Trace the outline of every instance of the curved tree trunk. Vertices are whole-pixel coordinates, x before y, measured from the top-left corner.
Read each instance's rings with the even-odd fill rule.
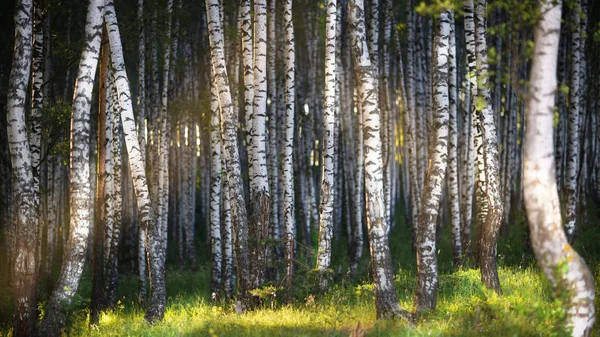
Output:
[[[86,42],[81,55],[78,73],[73,96],[73,111],[71,121],[70,189],[70,222],[69,237],[63,259],[62,269],[54,290],[45,309],[46,313],[40,325],[40,335],[55,336],[60,335],[66,321],[66,309],[77,291],[85,260],[87,249],[89,229],[93,219],[92,207],[93,207],[90,170],[90,115],[94,82],[100,51],[102,32],[103,15],[105,11],[105,0],[94,0],[89,3],[85,29]]]
[[[477,94],[476,115],[482,135],[482,142],[481,147],[483,163],[479,165],[478,182],[483,188],[484,197],[480,200],[485,199],[487,205],[484,205],[481,216],[479,250],[479,262],[481,270],[482,283],[488,288],[501,294],[501,288],[497,268],[497,243],[499,231],[502,223],[503,209],[502,199],[500,194],[498,140],[494,112],[492,108],[490,89],[488,83],[488,73],[486,31],[486,14],[487,0],[478,0],[476,8],[476,45],[478,81],[479,85]],[[480,170],[483,165],[483,171]],[[485,208],[487,206],[487,213]]]
[[[246,211],[237,140],[236,115],[233,110],[231,94],[224,55],[223,35],[219,15],[219,5],[217,0],[210,0],[206,3],[211,59],[211,71],[214,76],[218,90],[221,113],[221,137],[224,148],[223,154],[225,158],[227,171],[227,179],[232,199],[231,203],[232,221],[235,233],[235,243],[238,278],[238,290],[242,301],[246,300],[251,286],[249,270],[248,250],[248,222]]]
[[[556,69],[561,21],[561,3],[548,0],[541,0],[541,17],[534,30],[535,42],[532,67],[530,75],[530,88],[526,108],[527,126],[524,141],[524,170],[523,175],[524,199],[531,232],[531,240],[538,262],[553,288],[555,296],[560,297],[567,314],[567,326],[572,329],[572,337],[590,336],[595,319],[594,299],[595,295],[593,276],[583,260],[569,244],[563,228],[555,174],[553,135],[555,94],[557,90]]]
[[[14,19],[15,25],[15,41],[12,64],[8,88],[7,111],[7,126],[8,144],[13,172],[16,182],[13,186],[13,203],[15,212],[16,226],[10,236],[11,240],[10,249],[11,284],[13,292],[15,315],[15,320],[13,334],[17,336],[30,336],[35,329],[36,292],[38,277],[38,262],[36,248],[38,240],[38,222],[33,178],[32,155],[27,137],[25,118],[25,107],[29,80],[32,51],[32,15],[33,5],[31,0],[20,0],[16,2]]]
[[[129,82],[126,72],[121,41],[117,19],[112,0],[108,0],[106,9],[105,18],[107,24],[111,54],[111,59],[121,114],[120,119],[122,125],[128,156],[129,167],[132,177],[137,201],[140,223],[146,234],[147,252],[150,269],[150,289],[151,295],[149,305],[146,311],[145,318],[148,322],[153,323],[163,318],[166,304],[166,295],[164,273],[165,268],[164,263],[161,236],[150,197],[145,170],[145,164],[142,160],[133,112]]]

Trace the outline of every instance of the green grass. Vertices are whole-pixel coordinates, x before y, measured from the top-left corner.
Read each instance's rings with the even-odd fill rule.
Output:
[[[207,299],[208,291],[202,286],[207,280],[207,269],[196,272],[170,272],[168,277],[169,299],[164,321],[150,327],[143,319],[144,309],[134,300],[137,294],[122,295],[117,309],[102,315],[99,326],[90,328],[87,322],[88,310],[83,302],[78,303],[79,308],[74,308],[71,325],[68,332],[73,336],[291,336],[346,336],[359,321],[369,336],[543,336],[560,335],[560,308],[550,303],[550,294],[547,284],[536,268],[502,267],[499,272],[505,295],[499,296],[483,289],[480,284],[478,270],[462,270],[441,276],[437,311],[424,315],[414,327],[401,320],[376,322],[372,284],[367,283],[344,287],[336,285],[327,293],[321,296],[308,296],[289,305],[275,302],[273,307],[268,306],[242,315],[235,314],[233,303],[210,304]],[[401,304],[405,308],[412,308],[412,297],[416,279],[414,273],[403,271],[396,280]],[[122,288],[135,289],[136,280],[132,277],[122,279]]]
[[[468,268],[453,271],[450,264],[451,253],[448,227],[444,228],[438,248],[438,259],[440,266],[439,294],[436,310],[423,314],[413,326],[401,320],[376,321],[374,302],[374,288],[370,282],[368,259],[366,255],[360,268],[361,273],[354,279],[344,277],[347,266],[345,250],[345,237],[338,241],[333,259],[335,284],[324,294],[318,294],[311,285],[309,267],[301,267],[294,288],[294,299],[287,305],[280,291],[274,300],[267,301],[262,308],[240,315],[236,314],[233,302],[222,302],[215,304],[209,303],[209,266],[205,262],[197,272],[169,269],[167,275],[167,308],[164,321],[151,326],[144,321],[144,307],[137,302],[137,277],[133,274],[121,275],[118,292],[120,300],[116,309],[102,315],[98,326],[88,327],[90,287],[89,271],[85,273],[78,293],[71,308],[70,320],[65,333],[72,336],[348,336],[358,323],[369,336],[564,336],[563,323],[564,313],[559,303],[552,300],[551,290],[524,243],[524,218],[517,216],[507,235],[502,237],[499,243],[499,271],[503,294],[499,296],[481,287],[479,270]],[[416,282],[415,256],[410,247],[410,233],[401,220],[392,231],[390,240],[394,259],[397,288],[401,306],[413,311],[413,299]],[[580,236],[576,249],[582,253],[595,276],[597,290],[600,282],[599,246],[595,244],[600,238],[596,228],[590,227]],[[0,308],[0,336],[10,334],[9,308],[3,304]],[[199,253],[202,261],[207,261],[205,250]],[[5,290],[0,289],[0,298],[8,298]],[[592,334],[600,337],[597,327]]]

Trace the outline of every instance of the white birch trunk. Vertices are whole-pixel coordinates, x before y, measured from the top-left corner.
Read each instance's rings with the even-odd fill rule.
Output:
[[[38,240],[38,220],[36,210],[35,191],[33,187],[33,178],[32,155],[27,137],[25,117],[26,91],[28,87],[32,52],[32,15],[33,5],[31,0],[18,0],[16,4],[14,17],[15,29],[15,40],[13,56],[8,88],[7,111],[7,136],[13,174],[17,182],[13,186],[13,198],[15,226],[10,234],[11,242],[10,248],[11,284],[13,292],[15,316],[13,335],[28,336],[33,333],[35,326],[36,298],[36,292],[38,272],[36,248]]]
[[[230,194],[233,198],[231,202],[232,221],[235,232],[235,241],[238,278],[238,291],[241,295],[243,301],[247,299],[247,293],[251,286],[249,273],[248,250],[248,222],[246,211],[237,140],[237,130],[232,105],[232,101],[224,55],[224,50],[223,36],[220,19],[218,15],[219,6],[217,0],[208,0],[206,5],[211,57],[211,71],[215,78],[219,94],[219,103],[221,111],[221,137],[224,148],[223,154],[226,160],[227,178],[229,184]]]
[[[578,202],[577,183],[578,171],[580,164],[579,153],[580,149],[579,140],[580,127],[581,93],[580,77],[581,55],[581,38],[579,28],[581,19],[579,13],[581,0],[577,0],[576,6],[572,10],[572,16],[570,22],[574,27],[571,38],[571,67],[569,93],[568,135],[567,154],[567,164],[565,188],[567,196],[566,218],[565,229],[567,237],[570,243],[573,243],[577,228],[577,206]]]
[[[456,42],[455,24],[453,12],[449,11],[448,14],[450,28],[449,37],[449,48],[448,59],[449,63],[448,76],[449,118],[448,164],[448,193],[449,197],[452,239],[453,253],[453,263],[455,267],[461,264],[463,252],[462,251],[460,215],[459,173],[458,172],[458,124],[457,101]]]
[[[349,23],[353,49],[352,51],[363,117],[363,129],[365,133],[364,146],[365,184],[367,222],[375,287],[375,303],[378,318],[405,316],[399,305],[392,274],[390,250],[386,230],[386,220],[383,184],[383,164],[381,148],[381,124],[375,73],[375,69],[370,60],[365,33],[364,5],[362,0],[350,0],[349,5]]]
[[[292,17],[292,0],[284,0],[283,18],[285,33],[285,108],[285,124],[283,157],[282,161],[283,169],[284,197],[285,248],[286,254],[285,258],[286,262],[286,279],[288,288],[292,283],[294,268],[294,249],[296,229],[294,206],[294,186],[293,163],[294,129],[295,99],[295,48],[294,27]]]
[[[334,198],[340,196],[335,194],[334,163],[335,122],[336,96],[336,47],[337,7],[336,0],[328,0],[326,4],[327,9],[325,30],[326,34],[325,41],[325,79],[324,98],[325,96],[323,127],[324,132],[323,143],[322,166],[322,178],[320,196],[319,234],[317,260],[317,270],[325,273],[330,268],[332,249]],[[322,274],[320,286],[323,291],[327,288],[327,276]]]
[[[210,127],[211,141],[211,168],[210,223],[210,237],[211,259],[211,299],[219,299],[221,280],[222,250],[221,243],[221,212],[220,208],[221,198],[221,179],[222,173],[221,160],[221,149],[220,126],[219,113],[220,115],[217,89],[214,81],[212,81],[211,90],[211,123]]]
[[[151,323],[161,320],[164,315],[166,299],[164,272],[165,268],[162,247],[162,240],[150,197],[145,170],[145,164],[142,160],[133,111],[129,82],[126,72],[121,41],[117,19],[112,0],[107,0],[107,7],[105,15],[108,31],[111,54],[111,58],[121,113],[120,117],[128,155],[128,160],[134,185],[141,225],[146,232],[147,248],[150,273],[150,286],[151,298],[144,318]]]
[[[430,139],[435,140],[435,146],[432,142],[429,150],[431,161],[428,168],[420,211],[416,245],[417,257],[417,286],[415,300],[417,313],[429,310],[435,309],[437,300],[438,276],[436,253],[436,226],[439,215],[440,205],[448,161],[448,150],[449,115],[450,105],[448,87],[450,58],[449,53],[450,46],[451,22],[449,12],[442,12],[439,17],[434,42],[435,47],[432,63],[434,67],[433,74],[435,118],[433,122],[435,126],[435,137]]]
[[[70,221],[69,238],[67,243],[60,275],[46,307],[46,313],[40,325],[40,334],[52,336],[60,335],[66,320],[64,308],[70,305],[73,297],[77,291],[86,256],[90,226],[93,220],[92,205],[93,206],[90,170],[90,113],[92,101],[92,94],[100,50],[104,9],[105,0],[94,0],[89,2],[85,30],[86,41],[80,59],[79,68],[73,96],[73,111],[71,121],[70,185]]]
[[[476,8],[476,45],[478,81],[480,85],[477,90],[476,115],[482,135],[480,152],[482,161],[478,165],[478,186],[484,187],[479,191],[484,193],[481,201],[486,200],[478,217],[482,220],[480,224],[479,259],[482,281],[485,286],[501,294],[501,288],[497,268],[497,240],[502,221],[503,211],[503,205],[500,193],[498,141],[494,112],[492,108],[491,95],[489,85],[487,55],[487,44],[486,39],[487,31],[486,16],[487,0],[478,0]]]
[[[571,331],[571,337],[590,336],[595,319],[594,300],[595,296],[593,276],[583,260],[569,244],[562,226],[560,206],[555,175],[553,136],[555,94],[557,90],[556,69],[561,21],[561,4],[553,1],[541,0],[541,16],[534,30],[535,45],[529,83],[530,87],[526,108],[527,125],[524,142],[524,170],[523,175],[524,199],[531,232],[532,245],[539,263],[554,290],[554,294],[560,298],[567,313],[566,322]]]

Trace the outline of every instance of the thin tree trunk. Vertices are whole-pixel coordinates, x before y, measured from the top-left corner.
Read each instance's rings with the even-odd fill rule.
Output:
[[[577,228],[577,205],[578,203],[577,182],[579,163],[579,147],[581,91],[580,87],[581,45],[581,39],[579,30],[580,20],[580,8],[581,0],[577,0],[576,5],[572,10],[572,16],[570,23],[574,26],[571,38],[571,66],[569,94],[568,137],[566,182],[567,206],[565,229],[567,238],[571,244],[574,240]]]
[[[462,244],[465,255],[469,256],[471,253],[471,239],[472,205],[474,189],[474,166],[476,154],[475,151],[477,149],[475,140],[478,135],[475,127],[477,123],[477,119],[475,114],[477,91],[476,63],[475,40],[475,28],[473,0],[464,0],[464,22],[465,42],[467,54],[467,65],[468,93],[470,98],[468,106],[464,113],[465,120],[469,121],[468,126],[464,126],[470,133],[468,141],[465,180],[463,195],[464,206],[463,211],[464,216],[461,231]]]
[[[458,267],[462,262],[463,253],[462,249],[460,215],[459,172],[458,174],[458,122],[457,103],[456,41],[455,24],[453,12],[448,12],[448,16],[450,28],[449,42],[449,52],[448,57],[449,65],[448,74],[449,118],[448,165],[448,192],[449,198],[453,252],[453,266]]]
[[[211,299],[215,300],[220,297],[222,253],[221,242],[221,225],[220,220],[221,212],[220,208],[221,198],[221,178],[222,174],[221,161],[221,147],[219,109],[218,95],[216,85],[212,80],[211,91],[211,123],[210,127],[211,137],[211,191],[210,214],[210,237],[211,259]]]
[[[122,147],[121,138],[121,129],[119,121],[121,108],[118,103],[117,91],[114,82],[114,73],[111,73],[112,82],[112,115],[113,119],[112,128],[112,149],[113,171],[114,197],[113,196],[114,206],[114,220],[112,230],[112,234],[107,244],[108,249],[105,255],[107,259],[107,267],[105,271],[105,291],[107,308],[113,309],[116,305],[117,299],[116,293],[118,281],[118,249],[122,224],[123,205],[122,201],[122,187],[123,185],[121,151]]]
[[[98,325],[100,313],[106,306],[103,284],[104,274],[104,236],[107,228],[112,226],[114,219],[114,204],[113,200],[114,192],[112,149],[112,112],[109,108],[111,96],[109,73],[109,49],[106,28],[103,28],[102,49],[99,74],[100,78],[99,88],[98,129],[98,156],[96,205],[97,209],[94,226],[92,262],[92,288],[90,318],[90,325]]]
[[[326,33],[325,48],[325,81],[324,96],[325,94],[323,129],[324,129],[322,163],[322,178],[320,196],[319,237],[316,269],[326,274],[331,264],[333,225],[334,198],[341,196],[335,194],[334,165],[335,120],[336,94],[336,29],[337,25],[336,21],[337,15],[336,0],[328,0],[326,5],[327,9],[326,24],[325,29]],[[327,288],[328,280],[327,275],[321,275],[320,286],[322,291]]]
[[[292,0],[285,0],[283,12],[283,24],[285,31],[285,108],[284,152],[282,161],[283,169],[284,197],[284,210],[285,238],[284,242],[286,249],[286,281],[289,290],[292,283],[294,271],[294,250],[296,230],[294,206],[294,187],[293,164],[294,125],[295,103],[295,48],[294,27],[292,17]]]
[[[270,237],[275,243],[272,252],[267,252],[270,256],[268,263],[270,269],[274,271],[274,275],[270,275],[272,279],[276,279],[275,275],[278,274],[277,268],[274,268],[274,259],[279,259],[281,254],[278,242],[280,238],[280,221],[278,208],[280,203],[279,176],[279,153],[277,149],[278,132],[278,123],[280,120],[277,115],[278,103],[277,97],[276,58],[277,43],[276,28],[276,0],[269,0],[269,6],[267,58],[268,106],[268,133],[269,149],[268,154],[269,176],[269,184],[271,195],[271,220],[269,226]]]

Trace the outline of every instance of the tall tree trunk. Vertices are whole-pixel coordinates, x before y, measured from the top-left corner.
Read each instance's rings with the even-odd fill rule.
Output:
[[[106,306],[103,284],[104,276],[104,236],[107,228],[112,227],[114,220],[114,204],[113,200],[114,192],[112,148],[112,129],[113,117],[110,108],[111,92],[109,74],[109,50],[107,33],[104,27],[102,38],[102,46],[99,76],[100,76],[99,87],[98,128],[98,156],[96,206],[92,252],[92,288],[90,318],[90,325],[98,325],[100,313]]]
[[[475,28],[473,0],[464,0],[464,27],[467,63],[468,67],[466,76],[468,80],[468,93],[470,100],[468,100],[468,109],[465,109],[464,116],[466,122],[468,119],[468,125],[465,125],[465,130],[470,133],[468,137],[466,162],[463,192],[463,199],[464,205],[462,214],[464,214],[461,230],[462,245],[466,256],[471,255],[471,238],[472,206],[474,187],[474,178],[475,140],[477,133],[475,128],[476,122],[475,112],[477,92],[476,62],[475,41]]]
[[[140,224],[146,233],[147,249],[150,277],[150,301],[144,318],[151,323],[159,321],[163,318],[166,304],[166,294],[164,273],[165,267],[164,263],[161,234],[150,197],[145,170],[145,164],[142,160],[140,149],[140,143],[137,137],[135,121],[133,113],[129,82],[126,72],[121,41],[117,19],[112,0],[107,0],[107,6],[105,15],[108,31],[111,54],[111,62],[114,73],[115,81],[121,114],[120,118],[125,140],[128,156],[129,167],[132,177],[137,201]]]
[[[275,270],[275,274],[278,274],[277,268],[274,268],[274,259],[280,259],[280,245],[277,243],[280,239],[280,221],[278,208],[280,203],[279,174],[279,160],[280,156],[277,149],[278,133],[278,124],[282,121],[277,117],[278,101],[277,97],[276,58],[277,45],[276,24],[276,0],[269,0],[269,6],[267,58],[268,106],[268,133],[269,149],[268,154],[269,176],[269,186],[271,194],[271,209],[269,229],[270,237],[275,243],[269,258],[268,265],[271,270]],[[275,275],[271,275],[271,279],[275,279]]]
[[[140,142],[140,150],[142,162],[146,163],[147,134],[146,113],[146,84],[145,79],[146,73],[145,60],[146,56],[145,47],[144,3],[144,0],[138,0],[138,8],[137,19],[139,27],[139,35],[138,48],[139,54],[138,77],[138,138]],[[138,258],[138,275],[139,281],[138,286],[139,300],[145,299],[147,291],[147,270],[146,247],[146,233],[143,227],[139,225],[138,230],[138,246],[137,250]]]
[[[375,69],[370,60],[365,33],[364,5],[362,0],[350,0],[348,4],[350,33],[353,47],[352,51],[359,92],[361,109],[363,115],[364,145],[365,185],[367,223],[375,287],[375,303],[378,318],[397,317],[405,315],[404,311],[400,308],[392,274],[390,250],[386,230],[386,222],[383,183],[383,164],[381,148],[382,144],[380,131],[381,125],[376,82]]]
[[[577,220],[578,188],[577,183],[578,171],[580,163],[579,154],[580,113],[581,107],[580,71],[581,61],[581,38],[579,28],[581,18],[579,13],[581,0],[577,0],[576,5],[572,10],[572,16],[570,21],[573,27],[571,39],[571,66],[569,94],[568,136],[566,186],[567,202],[567,212],[565,227],[567,238],[571,244],[574,240],[577,228]]]
[[[415,302],[418,313],[428,310],[435,309],[437,300],[438,276],[436,253],[436,226],[439,215],[440,204],[448,161],[448,138],[449,112],[450,106],[448,89],[449,71],[449,44],[451,29],[451,14],[447,12],[442,12],[439,17],[435,36],[433,61],[434,71],[433,85],[435,89],[434,96],[435,118],[433,122],[435,133],[435,146],[432,141],[429,148],[431,161],[426,176],[425,186],[420,211],[416,245],[417,257],[417,284]]]
[[[107,260],[105,272],[105,291],[107,308],[113,309],[116,305],[117,299],[116,293],[118,280],[118,249],[123,218],[122,185],[123,187],[121,151],[122,147],[121,138],[121,129],[119,121],[121,108],[118,103],[117,91],[114,81],[114,73],[111,71],[112,103],[111,107],[112,111],[112,142],[113,178],[114,190],[113,202],[114,200],[114,221],[109,241],[107,236],[107,248],[105,256]]]
[[[171,44],[168,42],[164,48],[163,82],[160,103],[160,112],[159,116],[160,126],[160,135],[158,149],[159,156],[157,169],[158,171],[158,195],[157,212],[163,251],[161,254],[163,264],[166,263],[168,224],[169,186],[169,171],[170,127],[170,119],[168,115],[168,101],[169,79],[171,51]],[[170,40],[171,36],[171,28],[173,0],[167,0],[167,26],[165,34]],[[166,270],[164,266],[162,270]]]
[[[232,101],[224,55],[224,45],[220,18],[218,16],[219,5],[217,0],[208,0],[206,4],[208,26],[211,56],[211,70],[216,82],[219,94],[219,103],[221,111],[221,136],[224,148],[223,154],[226,160],[227,174],[227,180],[229,184],[230,194],[233,198],[231,203],[232,221],[235,233],[235,243],[238,278],[238,290],[242,301],[246,300],[251,286],[249,270],[248,249],[248,222],[246,211],[238,148],[235,113],[232,108]]]
[[[572,336],[590,336],[595,319],[594,300],[595,296],[593,276],[583,260],[569,244],[563,228],[556,181],[553,145],[554,103],[557,88],[556,69],[561,21],[561,1],[540,0],[541,17],[534,29],[535,44],[530,79],[530,88],[526,108],[527,125],[524,142],[524,170],[523,175],[524,199],[531,232],[531,240],[538,262],[553,288],[555,296],[560,297],[567,314],[567,327],[572,329]]]
[[[77,79],[74,90],[73,111],[71,121],[70,187],[70,221],[69,238],[63,258],[61,273],[46,307],[46,313],[40,325],[40,335],[56,336],[60,335],[66,321],[66,309],[77,291],[84,264],[87,251],[88,235],[93,218],[92,210],[93,206],[90,171],[90,114],[92,99],[92,94],[101,45],[103,15],[105,11],[105,0],[94,0],[89,3],[85,29],[86,41],[81,55]]]
[[[322,178],[320,195],[319,236],[317,260],[317,270],[325,273],[329,269],[331,264],[333,225],[334,198],[338,198],[341,196],[335,194],[334,163],[335,122],[336,118],[335,114],[336,106],[336,47],[337,7],[336,0],[328,0],[326,5],[327,9],[326,24],[325,29],[326,33],[325,48],[325,80],[324,97],[325,95],[323,129],[324,129],[322,163]],[[323,291],[327,288],[327,275],[321,275],[320,287]]]
[[[294,138],[295,91],[295,48],[294,27],[292,17],[292,0],[285,0],[283,12],[283,18],[285,33],[285,113],[284,152],[282,161],[283,169],[284,197],[285,248],[286,254],[285,258],[286,262],[286,278],[288,289],[290,289],[293,279],[294,265],[294,250],[296,231],[294,204],[293,148]]]
[[[256,288],[261,286],[265,279],[267,243],[269,237],[270,211],[271,204],[269,186],[266,150],[266,116],[267,94],[267,79],[266,75],[267,65],[267,0],[254,0],[254,94],[250,133],[251,141],[248,148],[249,158],[250,209],[249,216],[249,246],[251,287]]]
[[[32,51],[32,15],[33,5],[31,0],[20,0],[16,2],[14,19],[15,25],[15,41],[12,64],[8,87],[7,112],[7,126],[8,144],[14,177],[16,182],[13,186],[13,198],[15,225],[10,236],[11,241],[10,246],[11,250],[9,264],[11,268],[11,284],[13,292],[15,319],[13,334],[17,336],[28,336],[34,333],[35,326],[36,292],[38,277],[38,262],[36,248],[38,240],[38,222],[36,207],[32,161],[33,156],[30,150],[27,135],[25,119],[25,107],[29,80]]]
[[[221,242],[221,222],[220,224],[221,212],[220,208],[221,200],[221,179],[222,173],[221,160],[221,144],[218,95],[215,81],[211,81],[211,123],[210,127],[211,137],[211,191],[210,214],[210,237],[211,259],[211,299],[217,299],[220,297],[222,253]]]
[[[485,196],[477,201],[485,200],[487,204],[481,207],[480,224],[479,259],[482,281],[485,286],[501,294],[501,290],[497,268],[497,241],[500,228],[502,223],[503,209],[502,199],[500,194],[498,140],[494,112],[492,108],[490,89],[488,83],[487,45],[486,38],[487,33],[486,14],[487,0],[478,0],[476,8],[476,45],[478,81],[479,85],[477,93],[476,115],[482,137],[481,151],[483,163],[478,165],[479,169],[477,174],[480,190]]]
[[[459,180],[458,165],[458,125],[457,100],[456,41],[454,14],[450,11],[448,14],[450,29],[448,45],[449,49],[448,59],[449,63],[448,76],[449,120],[448,162],[448,190],[450,209],[453,253],[453,264],[455,267],[461,264],[463,255],[461,237]]]

